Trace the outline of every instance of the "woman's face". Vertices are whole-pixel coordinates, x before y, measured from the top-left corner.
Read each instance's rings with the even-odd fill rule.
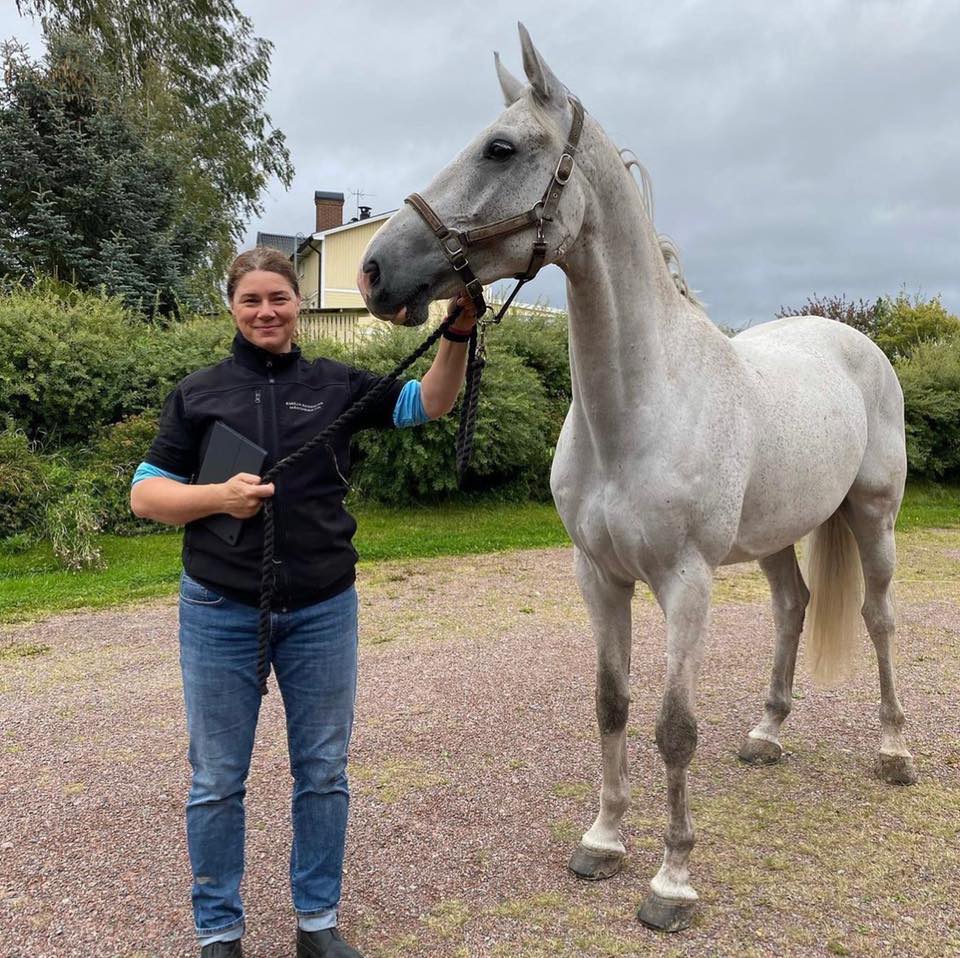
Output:
[[[253,270],[243,275],[237,284],[230,306],[237,328],[248,341],[270,352],[278,354],[290,351],[300,306],[300,297],[295,293],[287,279],[275,272],[263,270]]]

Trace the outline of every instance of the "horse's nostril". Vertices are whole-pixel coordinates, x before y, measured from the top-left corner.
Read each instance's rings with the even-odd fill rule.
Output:
[[[371,286],[371,287],[375,286],[379,283],[381,276],[381,272],[378,264],[376,260],[371,259],[366,262],[363,267],[363,271],[366,275]]]

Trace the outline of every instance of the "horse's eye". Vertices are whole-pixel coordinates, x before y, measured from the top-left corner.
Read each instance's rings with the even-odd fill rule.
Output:
[[[501,139],[495,139],[488,144],[484,152],[486,157],[499,161],[503,161],[508,159],[514,154],[515,150],[512,144],[505,140]]]

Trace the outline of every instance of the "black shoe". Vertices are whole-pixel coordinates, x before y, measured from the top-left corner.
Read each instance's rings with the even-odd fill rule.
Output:
[[[201,958],[243,958],[242,946],[240,938],[229,942],[215,942],[204,946],[201,950]]]
[[[298,928],[297,937],[297,958],[363,958],[360,952],[346,943],[335,927],[318,931],[308,932]]]

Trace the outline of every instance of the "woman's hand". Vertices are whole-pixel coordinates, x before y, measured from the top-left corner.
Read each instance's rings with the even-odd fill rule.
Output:
[[[273,496],[275,491],[274,483],[261,484],[260,477],[245,473],[239,473],[222,484],[223,506],[222,511],[237,519],[246,519],[256,514],[262,506],[262,500]]]
[[[446,319],[457,316],[450,328],[451,332],[469,336],[477,322],[476,311],[473,300],[464,291],[449,300]]]

